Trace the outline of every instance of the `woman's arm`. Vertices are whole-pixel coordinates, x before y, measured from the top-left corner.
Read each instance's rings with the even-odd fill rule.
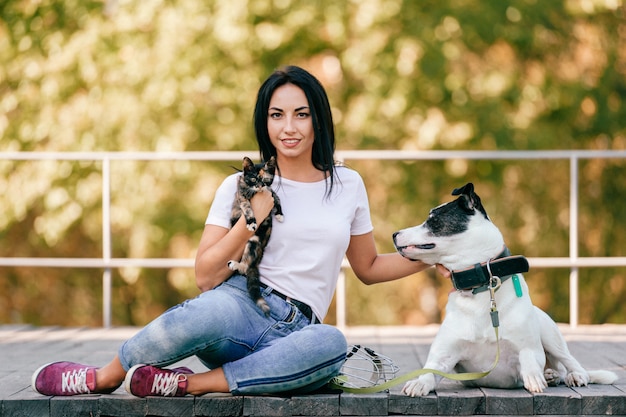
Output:
[[[419,261],[412,261],[403,257],[398,253],[378,254],[376,248],[372,232],[361,235],[351,236],[350,243],[346,255],[351,266],[357,277],[364,283],[368,285],[383,282],[395,280],[424,270],[432,266]]]
[[[195,272],[196,284],[200,290],[204,292],[213,288],[220,284],[231,276],[233,272],[227,266],[228,260],[240,260],[247,241],[254,233],[247,229],[245,219],[243,215],[231,229],[209,224],[205,226],[196,255],[195,266]],[[274,202],[271,193],[265,191],[256,194],[251,200],[251,206],[259,225],[270,213]]]

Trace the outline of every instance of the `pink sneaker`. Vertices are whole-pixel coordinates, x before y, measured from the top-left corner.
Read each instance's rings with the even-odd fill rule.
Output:
[[[179,397],[187,394],[186,390],[187,386],[187,374],[194,374],[189,368],[183,367],[171,369],[163,369],[148,365],[139,364],[132,367],[127,373],[124,384],[127,392],[137,397],[156,396],[175,396]]]
[[[96,389],[96,367],[88,366],[70,362],[54,362],[45,365],[36,370],[32,377],[31,385],[34,391],[44,395],[55,396],[68,396],[82,394],[88,394]]]

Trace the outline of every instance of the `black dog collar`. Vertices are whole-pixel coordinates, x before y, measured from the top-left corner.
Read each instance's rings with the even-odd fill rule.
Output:
[[[500,277],[502,283],[516,273],[528,272],[529,266],[527,259],[523,256],[511,256],[510,251],[505,247],[503,251],[495,259],[482,263],[477,263],[472,267],[465,269],[451,272],[451,280],[456,290],[472,290],[474,294],[488,290],[490,279],[494,276]]]

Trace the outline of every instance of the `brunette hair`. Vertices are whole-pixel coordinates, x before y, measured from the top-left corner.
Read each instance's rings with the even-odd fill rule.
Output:
[[[314,132],[314,141],[312,155],[312,163],[318,169],[328,173],[327,180],[331,182],[329,188],[327,182],[327,196],[331,193],[334,182],[334,158],[335,144],[334,125],[329,101],[325,90],[321,83],[309,72],[297,66],[285,66],[274,71],[260,87],[258,94],[254,112],[254,128],[262,160],[266,161],[277,154],[275,147],[271,143],[267,127],[267,121],[270,101],[275,90],[286,84],[292,84],[303,90],[307,99],[310,108]]]

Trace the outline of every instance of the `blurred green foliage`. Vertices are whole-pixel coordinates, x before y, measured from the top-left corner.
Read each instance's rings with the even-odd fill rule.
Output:
[[[256,149],[251,126],[252,109],[260,82],[277,66],[296,63],[312,71],[327,87],[336,121],[339,149],[488,149],[626,149],[626,17],[623,0],[519,0],[507,2],[470,0],[316,0],[302,3],[294,0],[99,0],[5,0],[0,5],[0,151],[175,151]],[[369,193],[379,251],[393,251],[390,236],[394,231],[423,221],[431,207],[449,199],[452,188],[473,181],[495,223],[501,228],[512,251],[530,256],[568,256],[569,170],[568,161],[371,161],[347,161],[364,176]],[[0,256],[101,257],[101,165],[92,161],[21,162],[0,160]],[[113,161],[112,166],[113,257],[193,257],[215,188],[232,169],[229,163]],[[80,269],[0,268],[0,323],[101,325],[101,271]],[[580,256],[624,256],[626,215],[622,209],[626,178],[623,159],[580,161]],[[440,321],[450,284],[430,271],[392,283],[368,287],[349,277],[348,324],[420,324]],[[173,304],[197,294],[191,270],[145,270],[128,268],[114,271],[113,324],[142,325]],[[626,314],[622,301],[626,293],[623,268],[581,269],[581,323],[625,322]],[[568,321],[568,270],[539,269],[527,274],[535,302],[559,321]]]

